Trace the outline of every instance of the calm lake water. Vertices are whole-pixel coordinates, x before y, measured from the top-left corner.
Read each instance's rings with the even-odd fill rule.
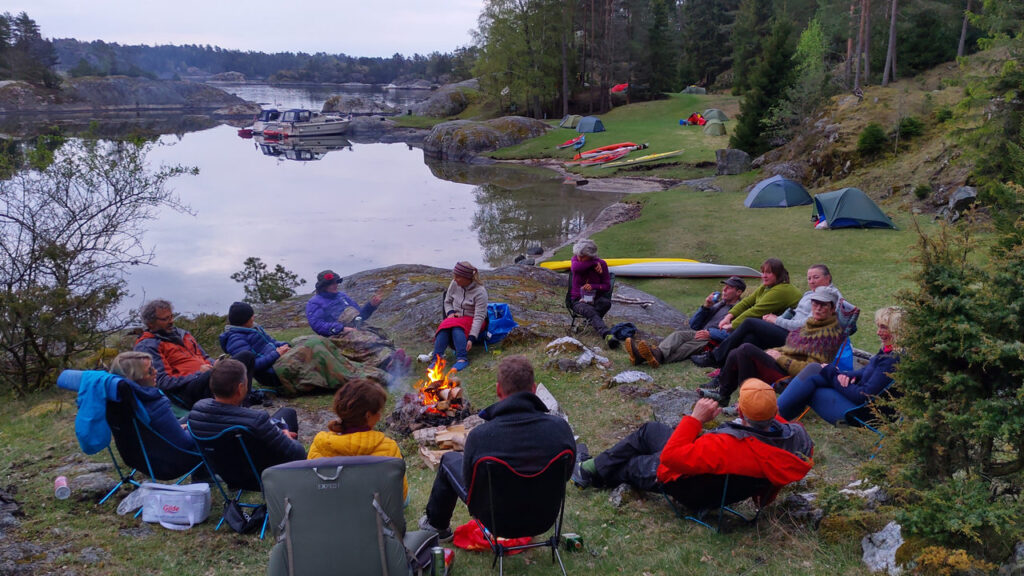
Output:
[[[343,275],[404,262],[451,268],[457,260],[468,260],[486,269],[508,264],[530,245],[553,246],[584,227],[605,207],[621,198],[618,194],[588,192],[567,184],[553,171],[516,166],[474,166],[425,162],[422,151],[402,144],[350,144],[342,139],[280,149],[237,137],[235,127],[223,125],[208,130],[163,136],[150,161],[199,167],[200,175],[179,177],[170,184],[195,215],[164,210],[148,229],[144,241],[155,249],[154,265],[132,270],[125,310],[156,297],[171,299],[179,312],[225,312],[232,301],[243,298],[242,286],[229,278],[249,256],[259,257],[272,268],[279,263],[310,282],[299,291],[310,291],[317,272],[328,267]],[[292,89],[286,93],[267,92],[271,100],[284,104],[320,108],[315,96],[302,105]],[[319,158],[302,162],[289,157]]]

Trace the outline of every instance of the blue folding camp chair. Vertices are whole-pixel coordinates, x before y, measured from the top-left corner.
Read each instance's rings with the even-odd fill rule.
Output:
[[[824,420],[835,425],[842,423],[855,427],[863,428],[877,435],[877,441],[874,446],[870,459],[874,458],[880,450],[885,435],[880,426],[879,417],[893,416],[892,413],[875,405],[877,399],[883,395],[892,397],[891,389],[894,382],[890,380],[888,384],[875,396],[867,398],[860,404],[856,404],[848,399],[833,388],[817,388],[809,401],[808,410],[812,410]],[[800,419],[808,411],[806,410],[796,420]]]
[[[199,449],[203,462],[222,495],[226,506],[233,501],[239,506],[255,510],[263,505],[242,502],[243,495],[246,491],[259,493],[262,498],[263,490],[261,474],[267,468],[275,464],[266,454],[257,449],[258,445],[248,427],[239,425],[231,426],[212,436],[200,436],[193,432],[190,423],[188,428]],[[268,516],[264,516],[259,538],[264,538]],[[225,519],[223,514],[215,529],[219,530]],[[236,491],[233,497],[229,495],[228,491]],[[223,484],[227,485],[227,491]]]

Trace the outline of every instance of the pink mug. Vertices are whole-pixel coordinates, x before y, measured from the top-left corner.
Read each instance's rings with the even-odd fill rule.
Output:
[[[70,490],[66,476],[58,476],[54,481],[55,498],[60,499],[67,499],[70,495]]]

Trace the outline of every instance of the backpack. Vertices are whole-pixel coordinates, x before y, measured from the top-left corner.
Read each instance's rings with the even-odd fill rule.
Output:
[[[860,309],[845,299],[840,297],[836,310],[838,321],[841,328],[846,332],[847,336],[851,336],[857,332],[857,323],[860,313]]]
[[[487,306],[487,322],[485,343],[488,345],[494,345],[500,343],[512,330],[518,326],[507,303],[489,303]]]

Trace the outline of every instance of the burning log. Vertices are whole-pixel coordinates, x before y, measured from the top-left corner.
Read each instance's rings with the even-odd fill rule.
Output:
[[[404,434],[434,426],[451,424],[468,416],[471,412],[469,401],[453,369],[445,371],[445,361],[441,359],[427,370],[426,379],[417,381],[415,393],[405,395],[398,403],[397,407],[388,418],[387,423],[392,429]]]

